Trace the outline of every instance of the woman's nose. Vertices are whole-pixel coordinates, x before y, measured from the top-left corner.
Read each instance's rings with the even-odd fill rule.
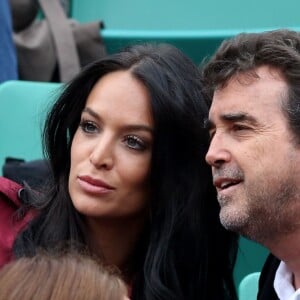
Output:
[[[106,169],[110,169],[113,167],[114,161],[113,157],[114,155],[114,148],[112,139],[107,136],[103,135],[99,139],[95,144],[95,145],[90,155],[89,159],[92,165],[93,165],[98,169],[102,168]]]

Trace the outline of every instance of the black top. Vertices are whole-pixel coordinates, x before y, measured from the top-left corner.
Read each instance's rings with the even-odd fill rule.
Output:
[[[259,281],[259,289],[258,293],[257,300],[279,300],[279,299],[274,289],[274,281],[276,272],[280,263],[280,260],[275,257],[271,254],[270,254],[267,259],[262,269]]]

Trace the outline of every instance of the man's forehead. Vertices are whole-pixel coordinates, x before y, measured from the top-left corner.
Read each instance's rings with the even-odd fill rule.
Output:
[[[224,82],[215,89],[217,90],[222,89],[232,82],[238,82],[240,85],[245,86],[250,85],[257,81],[261,79],[270,79],[274,80],[285,81],[284,75],[283,75],[281,70],[275,67],[268,65],[262,65],[246,70],[238,71],[228,78],[227,78],[225,82]]]
[[[266,101],[272,102],[277,99],[282,101],[282,96],[286,94],[288,87],[285,80],[281,75],[278,70],[267,66],[262,66],[253,71],[245,73],[239,73],[234,76],[224,85],[217,88],[214,93],[211,105],[211,111],[221,106],[221,109],[241,108],[245,106],[250,106],[264,105]],[[254,71],[256,75],[252,75]]]

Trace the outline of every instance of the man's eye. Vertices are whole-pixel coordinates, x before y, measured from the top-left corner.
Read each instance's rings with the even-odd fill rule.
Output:
[[[83,132],[88,133],[93,133],[98,132],[98,129],[96,125],[91,121],[82,121],[79,125]]]
[[[142,151],[146,149],[146,143],[140,138],[136,136],[132,135],[129,135],[124,138],[124,142],[126,143],[127,147],[131,148],[132,149]]]
[[[232,129],[235,131],[248,130],[251,129],[247,126],[240,124],[234,124],[232,127]]]

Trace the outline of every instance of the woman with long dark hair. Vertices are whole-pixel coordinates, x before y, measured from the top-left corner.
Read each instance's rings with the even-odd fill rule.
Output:
[[[38,248],[52,249],[67,240],[71,245],[82,244],[108,264],[118,266],[131,291],[131,299],[159,300],[184,299],[236,299],[232,276],[232,272],[236,251],[236,237],[223,229],[219,222],[219,209],[212,183],[210,168],[204,161],[209,142],[208,135],[203,125],[208,113],[208,107],[203,98],[200,74],[196,66],[176,48],[168,45],[137,45],[102,59],[89,66],[68,84],[48,115],[44,136],[46,150],[53,172],[54,184],[44,197],[32,195],[27,189],[29,207],[36,211],[36,215],[15,240],[13,250],[16,257],[33,256]]]

